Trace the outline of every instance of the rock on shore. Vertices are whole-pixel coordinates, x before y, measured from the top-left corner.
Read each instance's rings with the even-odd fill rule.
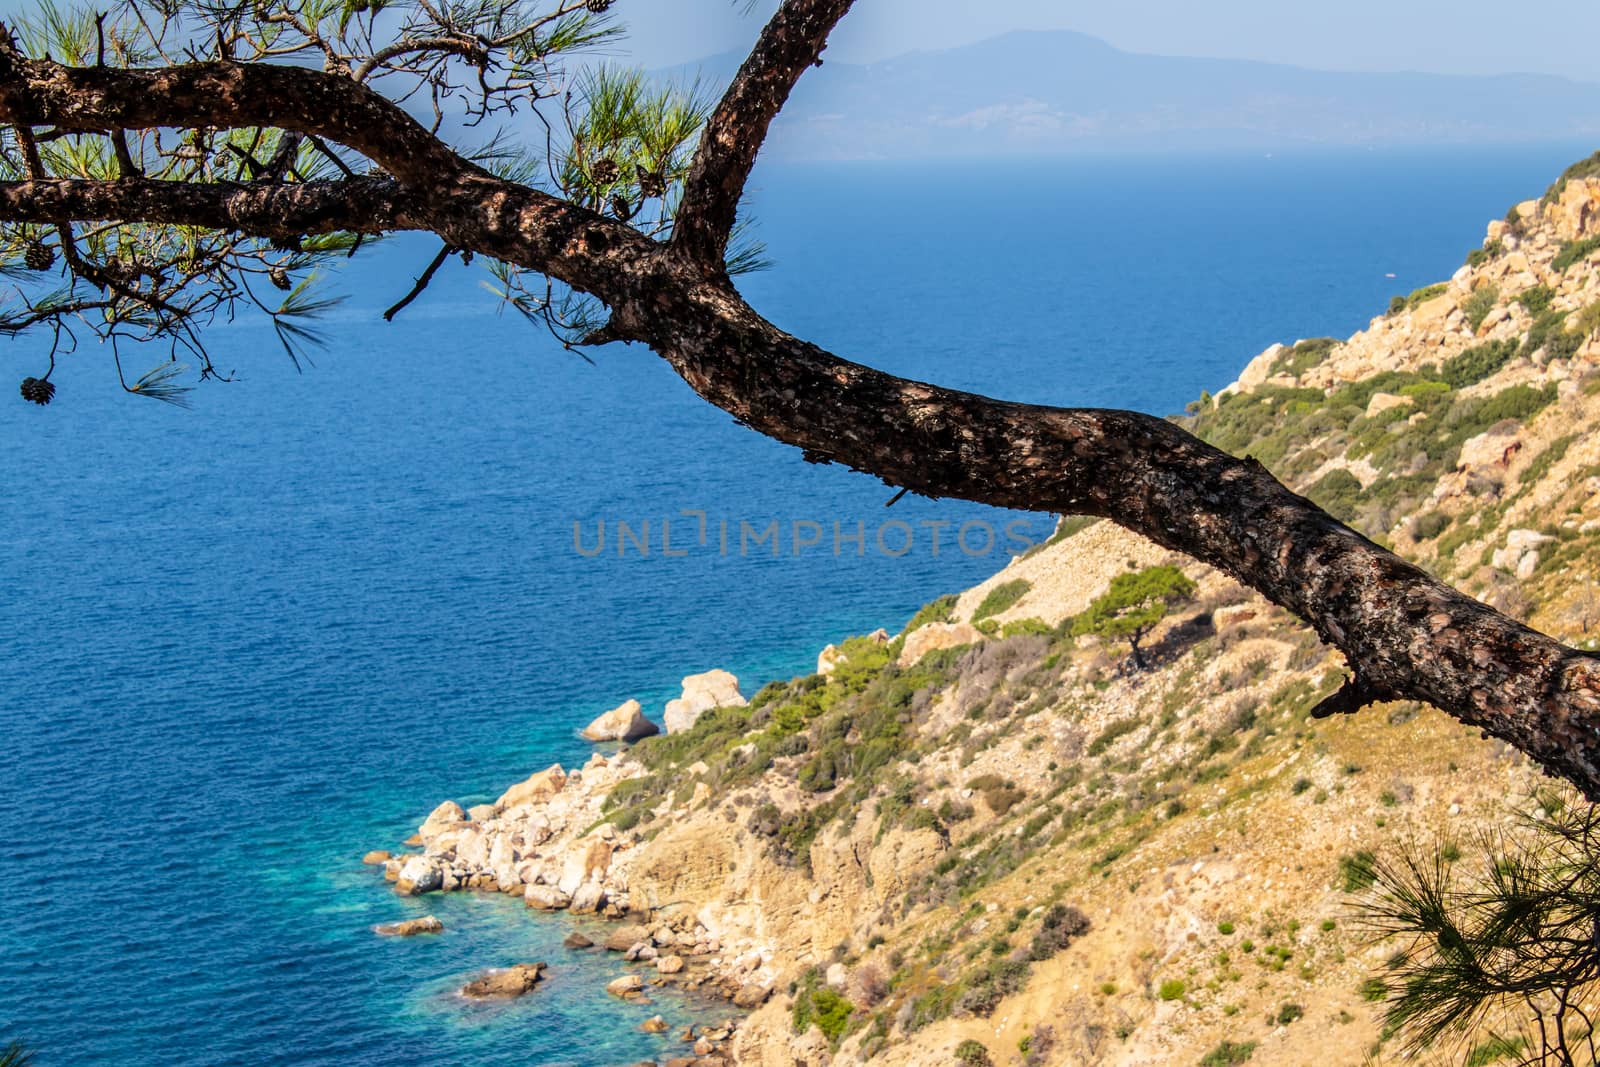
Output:
[[[600,715],[581,732],[585,739],[598,742],[614,741],[629,742],[658,734],[661,729],[645,716],[638,700],[630,699],[617,707]]]
[[[542,979],[547,966],[542,962],[527,964],[520,964],[501,970],[492,971],[464,986],[461,991],[462,996],[473,999],[516,997],[532,991]]]
[[[391,923],[378,924],[373,928],[375,932],[381,935],[403,937],[442,932],[444,927],[441,921],[434,916],[428,915],[419,918]]]
[[[747,704],[745,697],[739,692],[737,677],[725,670],[716,669],[685,677],[682,682],[682,696],[667,703],[664,713],[664,721],[668,734],[679,733],[692,728],[704,712],[719,707],[741,707]]]

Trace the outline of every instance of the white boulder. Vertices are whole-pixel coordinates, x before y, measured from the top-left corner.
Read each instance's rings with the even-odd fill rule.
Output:
[[[737,677],[725,670],[715,669],[699,674],[687,676],[683,679],[681,696],[667,703],[664,713],[664,723],[669,734],[682,732],[691,728],[705,711],[720,707],[730,706],[741,707],[748,703],[739,691]]]
[[[638,700],[630,699],[617,707],[600,715],[581,732],[585,739],[598,742],[613,741],[631,742],[660,733],[660,728],[646,717]]]

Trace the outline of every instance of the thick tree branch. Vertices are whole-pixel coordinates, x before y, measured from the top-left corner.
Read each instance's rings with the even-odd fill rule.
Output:
[[[78,68],[24,57],[0,40],[0,122],[84,130],[127,129],[173,126],[196,128],[276,127],[343,144],[381,164],[402,187],[417,191],[397,228],[428,228],[451,244],[549,274],[603,299],[659,265],[662,247],[629,226],[527,186],[502,180],[466,161],[386,98],[346,77],[290,66],[204,62],[156,69]],[[149,184],[132,183],[132,208],[141,208],[138,196],[167,198],[141,202],[145,214],[126,216],[128,221],[178,221],[162,212],[181,204],[195,213],[212,204],[210,220],[194,224],[254,232],[261,222],[259,211],[234,218],[205,199],[206,193],[154,192]],[[20,195],[0,209],[0,221],[36,221],[38,215]],[[82,185],[71,195],[109,197],[111,192]],[[241,190],[232,204],[249,204]],[[81,217],[111,218],[92,212]]]
[[[1054,408],[1010,403],[903,379],[840,359],[765,322],[724,284],[705,280],[670,301],[658,291],[647,305],[619,307],[613,320],[622,331],[654,346],[697,393],[761,433],[928,496],[960,498],[1008,508],[1104,516],[1163,545],[1222,569],[1309,622],[1323,639],[1343,652],[1357,677],[1320,711],[1349,711],[1375,700],[1413,699],[1427,702],[1509,743],[1600,800],[1600,657],[1568,648],[1466,596],[1375,544],[1284,487],[1256,461],[1228,456],[1163,419],[1128,411]]]
[[[393,230],[431,228],[431,223],[419,212],[418,197],[387,177],[368,177],[349,180],[282,185],[168,182],[139,179],[100,181],[59,179],[0,183],[0,219],[17,222],[55,223],[59,220],[136,222],[190,225],[266,237],[287,237],[343,231],[374,233]]]
[[[707,270],[720,275],[741,196],[771,122],[783,106],[804,70],[819,61],[829,33],[851,8],[852,0],[785,0],[764,29],[757,44],[706,123],[688,177],[675,224],[674,246]]]
[[[161,126],[231,128],[260,125],[310,134],[341,143],[373,160],[404,183],[440,183],[481,172],[388,99],[346,77],[289,65],[202,62],[152,69],[66,66],[52,61],[29,59],[0,39],[0,121],[21,125],[51,125],[64,130],[97,131],[152,128]]]

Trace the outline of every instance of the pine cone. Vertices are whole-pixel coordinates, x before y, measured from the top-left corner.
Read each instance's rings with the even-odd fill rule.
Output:
[[[54,264],[55,258],[54,251],[40,242],[29,243],[24,256],[24,262],[28,269],[36,271],[46,271]]]
[[[614,183],[620,176],[620,167],[614,159],[604,158],[595,163],[591,171],[591,176],[598,184],[607,185]]]
[[[664,176],[658,172],[651,172],[639,167],[637,176],[641,195],[645,198],[658,198],[664,196],[666,187]]]
[[[587,0],[586,7],[591,13],[598,14],[602,14],[606,12],[612,4],[612,0]]]
[[[21,383],[20,391],[23,399],[41,405],[49,404],[55,392],[55,386],[46,379],[27,377]]]
[[[276,288],[283,291],[289,291],[292,287],[292,282],[287,272],[283,268],[275,267],[269,270],[268,275],[271,282]]]

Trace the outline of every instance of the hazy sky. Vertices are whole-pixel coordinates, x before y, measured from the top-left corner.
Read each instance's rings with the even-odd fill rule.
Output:
[[[1600,39],[1600,4],[1592,0],[1543,0],[1525,7],[1474,0],[1349,0],[1336,4],[1285,2],[1281,0],[1096,0],[859,0],[835,36],[830,54],[844,60],[874,60],[916,49],[948,47],[1020,28],[1072,29],[1098,36],[1127,51],[1258,59],[1331,69],[1360,70],[1415,70],[1455,73],[1539,72],[1600,81],[1595,45]],[[646,66],[666,65],[749,45],[758,29],[758,16],[775,8],[775,0],[759,0],[756,15],[741,16],[733,0],[618,0],[616,8],[634,31],[633,52]]]
[[[1537,72],[1600,81],[1595,42],[1600,41],[1600,4],[1593,0],[1546,0],[1515,7],[1485,0],[1345,0],[1337,4],[1263,0],[993,0],[859,0],[834,37],[830,55],[843,60],[874,60],[914,50],[949,47],[1016,29],[1072,29],[1100,37],[1125,50],[1163,54],[1257,59],[1337,70],[1413,70],[1453,73]],[[746,4],[732,0],[617,0],[615,9],[634,31],[628,45],[635,60],[645,66],[666,66],[749,46],[776,0],[756,0],[753,14],[740,14]],[[34,7],[38,0],[0,0],[0,16]]]

